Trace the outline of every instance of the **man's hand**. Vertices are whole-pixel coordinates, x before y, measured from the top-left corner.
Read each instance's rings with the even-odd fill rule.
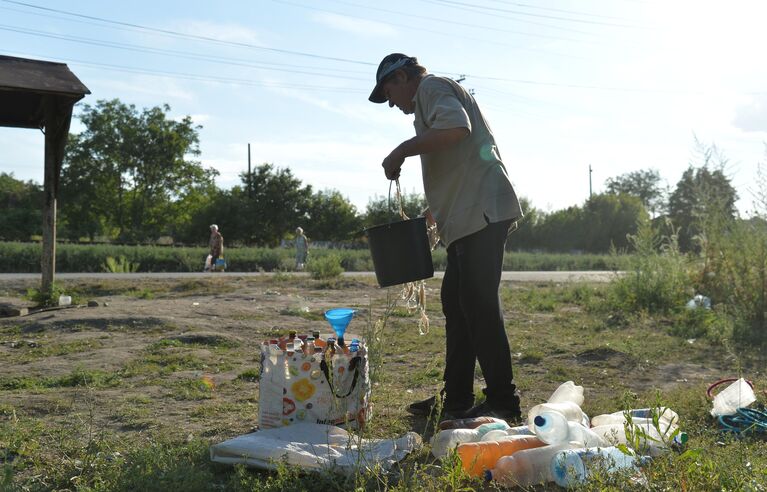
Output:
[[[401,152],[399,147],[397,147],[386,157],[382,163],[386,177],[390,180],[393,180],[399,178],[401,167],[403,164],[406,156]]]

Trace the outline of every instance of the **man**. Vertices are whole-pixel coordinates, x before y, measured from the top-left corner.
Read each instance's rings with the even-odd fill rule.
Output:
[[[308,238],[304,235],[304,231],[301,227],[297,227],[295,231],[296,235],[295,241],[296,253],[296,269],[300,271],[304,269],[307,258],[308,252]]]
[[[220,233],[216,224],[211,224],[210,229],[211,233],[209,243],[210,252],[209,253],[211,256],[211,271],[217,271],[216,262],[218,258],[223,256],[223,237]]]
[[[506,238],[522,215],[518,199],[500,157],[493,135],[473,97],[453,80],[428,74],[414,57],[396,53],[385,57],[379,65],[376,76],[376,85],[369,98],[374,103],[388,102],[390,107],[396,106],[406,115],[413,114],[416,136],[398,145],[382,162],[387,179],[397,179],[406,157],[420,155],[424,190],[429,209],[426,215],[436,221],[438,232],[447,249],[448,258],[441,291],[442,308],[446,318],[446,363],[444,375],[443,416],[449,418],[487,415],[516,421],[521,417],[520,402],[513,379],[510,349],[505,330],[499,295],[499,289]],[[484,403],[474,406],[473,376],[476,360],[480,365],[486,383]],[[408,406],[410,413],[429,415],[438,403],[434,397]]]

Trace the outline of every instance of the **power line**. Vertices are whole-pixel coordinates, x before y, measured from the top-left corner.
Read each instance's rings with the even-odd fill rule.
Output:
[[[604,26],[628,28],[637,28],[641,29],[644,27],[627,24],[620,24],[614,23],[571,18],[542,14],[538,14],[508,9],[491,7],[454,0],[432,0],[432,3],[439,3],[445,5],[472,11],[476,12],[485,11],[485,15],[496,15],[497,12],[548,19],[562,21],[581,23]]]
[[[594,41],[581,40],[570,38],[565,38],[534,33],[529,33],[507,29],[495,28],[485,25],[474,24],[443,19],[431,16],[420,15],[396,11],[378,7],[374,7],[341,0],[333,0],[334,2],[369,10],[411,18],[422,19],[424,20],[480,29],[484,31],[492,31],[499,32],[551,39],[575,42],[592,42]],[[547,27],[593,36],[593,33],[586,32],[548,25]],[[271,0],[277,3],[289,4],[290,5],[313,9],[314,8],[282,0]],[[339,14],[343,16],[349,14]],[[527,23],[533,23],[527,20]]]
[[[286,54],[350,63],[371,66],[376,64],[369,62],[337,57],[333,57],[304,52],[261,46],[250,43],[224,40],[207,36],[188,34],[170,30],[157,28],[131,23],[82,14],[51,8],[14,0],[2,0],[3,2],[46,11],[112,24],[131,27],[143,30],[186,39],[192,39],[218,43],[221,44],[275,52]]]
[[[511,5],[525,8],[556,12],[566,13],[576,15],[589,17],[623,21],[630,21],[627,19],[618,17],[589,13],[578,11],[563,9],[548,7],[543,7],[535,5],[511,1],[499,0],[492,0],[496,3],[507,5]]]
[[[206,81],[226,83],[230,83],[238,85],[271,88],[279,88],[326,91],[337,92],[346,92],[365,93],[367,90],[341,87],[293,84],[262,82],[239,78],[225,77],[159,70],[113,64],[101,63],[70,58],[59,58],[63,62],[69,64],[101,68],[109,70],[144,75],[174,78],[197,81]],[[44,55],[29,53],[16,53],[17,56],[45,58],[50,58]]]
[[[309,75],[364,81],[368,78],[352,77],[337,74],[335,70],[331,73],[322,73],[282,68],[275,68],[267,65],[273,65],[290,66],[285,64],[259,63],[253,63],[240,59],[202,54],[185,51],[145,47],[129,44],[75,36],[64,35],[29,29],[17,28],[0,24],[0,30],[15,32],[28,35],[57,39],[89,45],[121,49],[130,51],[163,55],[237,66]]]
[[[520,50],[575,59],[589,59],[584,57],[522,46],[518,44],[508,43],[467,36],[463,33],[447,32],[427,29],[422,26],[414,26],[366,17],[351,14],[334,10],[301,4],[285,0],[272,0],[273,2],[313,11],[323,12],[355,19],[375,22],[396,27],[402,27],[424,33],[433,33],[454,39],[458,38],[502,46],[506,46]],[[463,24],[468,27],[476,27],[485,30],[494,30],[507,33],[561,41],[566,41],[599,44],[595,41],[581,40],[528,32],[488,28],[484,26],[468,24]],[[415,16],[444,23],[454,23],[453,21]],[[343,2],[361,8],[378,10],[382,9]],[[413,15],[391,11],[387,12],[409,17]]]

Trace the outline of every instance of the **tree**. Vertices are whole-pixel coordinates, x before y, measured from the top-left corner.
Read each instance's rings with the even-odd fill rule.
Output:
[[[362,220],[357,213],[356,207],[335,190],[326,190],[315,193],[310,199],[307,210],[308,220],[302,227],[316,240],[337,241],[348,241],[360,236],[363,227]]]
[[[85,105],[79,117],[86,129],[83,133],[71,136],[62,171],[62,214],[68,234],[74,238],[83,235],[93,236],[99,233],[130,240],[147,240],[171,233],[184,218],[186,208],[182,206],[186,198],[208,188],[218,171],[205,169],[194,158],[200,155],[198,132],[201,126],[195,126],[188,115],[179,121],[168,118],[169,106],[149,108],[140,112],[132,105],[127,105],[116,99],[109,101],[101,100],[94,106]]]
[[[629,247],[628,234],[635,234],[639,223],[648,221],[648,214],[640,198],[627,194],[614,195],[610,194],[597,194],[588,199],[583,209],[582,220],[583,240],[582,249],[592,252],[608,252],[613,246],[619,250],[627,250]]]
[[[706,221],[713,218],[718,220],[722,218],[730,220],[736,218],[736,211],[735,204],[738,198],[738,194],[723,171],[727,161],[714,145],[706,148],[698,146],[701,166],[696,168],[691,164],[683,174],[675,189],[669,199],[669,216],[674,226],[679,229],[678,236],[679,246],[682,251],[697,250],[696,239],[704,230]]]
[[[608,178],[606,183],[607,187],[607,193],[615,195],[625,194],[637,197],[641,200],[644,206],[653,216],[664,212],[665,206],[665,199],[667,192],[660,184],[661,180],[659,172],[653,169],[646,169],[623,174],[614,178]]]
[[[277,168],[272,164],[265,163],[255,168],[251,175],[250,180],[252,191],[248,192],[248,174],[243,172],[240,176],[242,185],[234,186],[231,190],[220,191],[207,207],[201,210],[192,221],[195,225],[199,237],[200,231],[207,231],[208,224],[217,223],[228,243],[235,242],[267,246],[277,246],[280,240],[293,232],[298,225],[306,224],[312,192],[311,186],[303,186],[301,181],[288,169]]]
[[[384,196],[376,196],[369,200],[364,217],[364,223],[365,227],[370,227],[400,220],[399,208],[393,191],[391,198]],[[413,193],[410,194],[402,192],[402,207],[406,215],[410,218],[419,217],[428,206],[424,195]]]
[[[32,235],[42,235],[42,213],[43,195],[41,186],[31,181],[25,182],[14,178],[13,174],[9,174],[2,172],[0,176],[0,220],[0,240],[28,241]]]

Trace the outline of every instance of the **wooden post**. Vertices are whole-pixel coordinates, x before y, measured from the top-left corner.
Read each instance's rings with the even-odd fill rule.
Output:
[[[54,96],[47,96],[45,104],[45,164],[43,189],[44,193],[42,243],[41,269],[42,275],[42,283],[41,287],[43,292],[50,292],[55,278],[57,202],[59,194],[59,181],[62,162],[71,119],[73,101],[65,99],[58,99]]]

